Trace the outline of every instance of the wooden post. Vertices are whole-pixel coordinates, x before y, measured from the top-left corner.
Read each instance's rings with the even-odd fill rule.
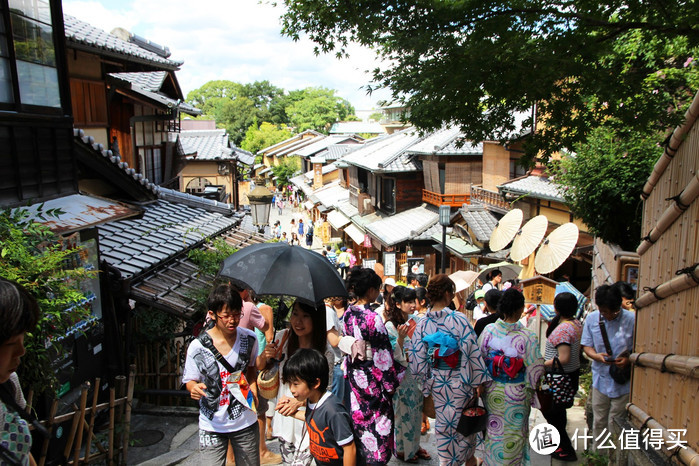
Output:
[[[109,420],[108,443],[108,453],[107,466],[113,466],[114,446],[115,415],[115,393],[116,391],[114,387],[110,387],[109,392],[110,392],[109,397]]]
[[[54,399],[51,406],[48,420],[47,429],[49,434],[43,441],[40,455],[39,457],[38,466],[44,466],[49,446],[50,441],[52,437],[54,420],[56,413],[58,405],[58,400]]]
[[[124,434],[122,446],[122,453],[121,464],[126,466],[126,462],[128,451],[129,436],[132,405],[136,367],[133,363],[130,367],[128,387],[127,390],[127,395],[124,424]]]
[[[126,396],[126,376],[120,375],[115,377],[116,389],[116,396],[118,400]],[[114,441],[114,445],[117,445],[117,458],[119,454],[118,450],[120,450],[123,440],[123,436],[124,432],[123,428],[117,432]],[[120,404],[118,411],[117,409],[116,414],[116,424],[123,427],[124,411]]]
[[[90,384],[86,382],[82,384],[79,411],[79,418],[77,430],[77,439],[74,446],[73,451],[73,464],[78,465],[79,463],[83,434],[85,419],[85,414],[87,399],[88,392]]]
[[[97,404],[100,387],[101,378],[96,378],[94,386],[93,399],[91,409],[91,418],[89,424],[88,430],[88,434],[84,458],[84,463],[89,464],[90,453],[94,427],[95,421],[97,414]]]

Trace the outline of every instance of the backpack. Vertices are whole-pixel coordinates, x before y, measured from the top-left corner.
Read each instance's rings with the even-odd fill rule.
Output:
[[[475,298],[475,291],[470,294],[466,300],[465,305],[465,309],[473,311],[477,305],[477,302]]]

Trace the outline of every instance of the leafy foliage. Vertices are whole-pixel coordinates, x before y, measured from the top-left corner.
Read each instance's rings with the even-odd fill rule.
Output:
[[[552,165],[556,182],[564,187],[564,197],[573,214],[578,217],[589,227],[590,231],[606,242],[617,244],[626,250],[635,250],[641,238],[641,205],[640,194],[655,162],[663,152],[656,142],[658,138],[636,133],[623,134],[611,127],[602,127],[594,130],[585,144],[579,144],[576,155],[564,158],[559,162]]]
[[[411,122],[426,130],[437,129],[445,123],[456,122],[471,140],[506,139],[512,135],[518,112],[528,112],[535,103],[546,127],[530,139],[526,148],[530,157],[542,151],[545,156],[584,141],[589,133],[605,121],[604,115],[614,115],[620,126],[643,133],[674,126],[681,117],[697,86],[697,68],[689,60],[699,52],[699,11],[691,1],[671,0],[664,2],[611,2],[515,0],[478,1],[423,1],[359,0],[348,2],[329,0],[284,0],[283,33],[298,41],[305,34],[316,43],[316,52],[344,56],[351,41],[375,48],[384,61],[373,73],[374,81],[367,89],[389,88],[395,101],[411,108]]]
[[[188,257],[200,268],[201,273],[211,276],[215,276],[218,272],[223,261],[229,256],[237,251],[238,249],[230,245],[222,238],[217,238],[212,241],[209,241],[203,249],[196,249],[192,250],[188,253]]]
[[[311,87],[304,90],[303,97],[287,107],[286,112],[289,117],[291,124],[295,127],[297,131],[302,131],[310,129],[326,133],[328,132],[332,124],[337,121],[342,121],[354,113],[354,109],[348,101],[335,95],[335,91],[320,87],[315,88]]]
[[[16,281],[26,288],[38,301],[41,313],[36,329],[26,334],[24,342],[27,351],[17,371],[24,386],[38,394],[55,395],[59,387],[55,372],[51,366],[52,353],[63,354],[62,345],[60,340],[73,325],[89,316],[89,309],[83,305],[85,296],[80,289],[81,282],[94,276],[95,272],[91,272],[81,268],[74,269],[66,268],[75,254],[79,254],[80,250],[64,248],[59,239],[45,226],[34,221],[26,209],[0,210],[0,276]],[[38,218],[57,216],[62,212],[55,210],[43,210],[43,204],[39,207]]]
[[[277,177],[277,186],[287,186],[289,183],[289,179],[293,177],[295,173],[299,171],[301,167],[299,157],[286,157],[281,161],[279,165],[271,167],[275,177]]]
[[[252,125],[248,128],[244,139],[241,144],[241,148],[255,154],[264,148],[271,146],[292,136],[291,130],[284,125],[278,126],[264,121],[257,129],[257,125]]]

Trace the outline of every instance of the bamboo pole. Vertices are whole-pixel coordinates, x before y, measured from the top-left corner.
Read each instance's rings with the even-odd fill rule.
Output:
[[[645,425],[647,428],[660,430],[662,434],[665,443],[675,443],[675,438],[671,436],[665,427],[635,404],[629,403],[626,408],[632,418],[639,422],[641,426]],[[698,453],[688,446],[685,448],[676,447],[680,450],[677,453],[678,458],[683,464],[695,466],[695,465],[699,464],[699,453]],[[674,451],[670,452],[663,450],[664,453],[674,454]]]
[[[116,389],[117,398],[125,398],[126,388],[126,376],[120,375],[115,377]],[[123,428],[116,432],[116,436],[114,444],[118,446],[116,450],[120,450],[123,439]],[[124,413],[125,409],[120,409],[116,411],[116,424],[123,427],[123,421]],[[117,451],[117,455],[119,454]]]
[[[637,249],[637,253],[640,255],[644,254],[660,237],[687,209],[699,195],[699,173],[696,173],[695,175],[680,194],[673,204],[666,209],[658,220],[653,229],[649,232],[648,237],[641,242]]]
[[[75,434],[76,434],[77,425],[78,425],[79,414],[77,406],[73,405],[75,410],[70,417],[74,418],[73,420],[65,448],[64,449],[63,458],[67,461],[71,452]]]
[[[127,457],[129,438],[130,424],[134,386],[136,367],[133,363],[130,367],[129,375],[129,379],[127,391],[127,400],[125,412],[124,427],[124,434],[122,446],[122,455],[121,464],[125,466]]]
[[[669,142],[662,156],[656,163],[650,176],[644,186],[640,197],[644,200],[648,198],[662,175],[684,140],[685,136],[694,124],[699,114],[699,92],[697,92],[690,106],[685,114],[685,122],[674,130],[672,134]]]
[[[84,424],[85,422],[85,413],[87,402],[87,397],[90,384],[86,382],[82,384],[79,410],[80,412],[77,433],[77,439],[74,446],[73,451],[73,464],[78,465],[79,463],[81,446],[82,444]]]
[[[96,408],[98,399],[99,392],[101,379],[97,377],[95,380],[93,396],[91,411],[91,416],[88,428],[88,435],[86,443],[85,453],[84,458],[84,463],[89,464],[91,446],[95,421],[97,414]]]
[[[664,371],[694,378],[699,378],[699,357],[679,355],[666,355],[655,353],[644,353],[635,353],[631,354],[630,359],[632,363],[638,366],[646,367],[658,370],[663,370],[663,362],[664,364]]]
[[[109,420],[108,443],[108,457],[107,466],[113,466],[114,446],[115,415],[115,388],[110,386],[109,393]]]
[[[57,411],[58,404],[58,400],[54,399],[51,406],[48,419],[47,427],[48,435],[43,441],[38,462],[38,466],[44,466],[46,459],[50,442],[52,437],[53,431],[53,427],[55,423],[55,415]]]
[[[699,266],[697,266],[689,273],[680,275],[660,285],[655,289],[655,293],[649,291],[640,296],[635,302],[636,308],[639,309],[678,293],[698,285],[699,283]]]

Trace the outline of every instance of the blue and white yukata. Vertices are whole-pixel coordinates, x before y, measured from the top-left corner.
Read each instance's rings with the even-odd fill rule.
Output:
[[[479,349],[475,332],[465,315],[448,308],[436,311],[431,309],[417,325],[414,334],[406,347],[410,355],[410,369],[416,378],[424,396],[432,394],[436,411],[435,428],[435,439],[441,465],[461,465],[473,455],[477,445],[482,441],[481,434],[476,434],[466,437],[456,431],[463,407],[473,395],[476,387],[490,379]],[[455,368],[441,363],[434,364],[432,354],[435,349],[422,339],[440,332],[455,340],[457,351]]]

